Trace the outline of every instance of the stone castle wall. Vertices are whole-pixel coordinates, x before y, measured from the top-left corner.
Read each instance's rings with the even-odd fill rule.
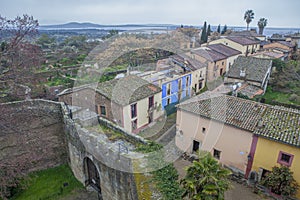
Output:
[[[66,145],[66,140],[64,132],[64,127],[62,121],[61,104],[42,100],[32,100],[30,101],[26,101],[0,104],[0,162],[14,165],[21,162],[29,171],[44,169],[62,164],[68,162],[68,155]]]
[[[1,104],[0,105],[0,163],[15,166],[23,160],[28,171],[34,171],[44,169],[66,163],[69,163],[76,178],[85,185],[88,178],[85,166],[85,160],[88,158],[93,161],[100,175],[100,183],[103,199],[108,200],[112,199],[133,200],[138,199],[138,195],[136,189],[134,174],[121,170],[132,168],[131,158],[121,157],[116,150],[118,146],[107,141],[107,138],[90,133],[72,120],[69,115],[67,107],[62,103],[43,100],[31,100]],[[116,162],[125,163],[126,166],[113,167]]]

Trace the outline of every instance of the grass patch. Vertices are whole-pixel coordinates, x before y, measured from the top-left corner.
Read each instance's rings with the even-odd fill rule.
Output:
[[[41,200],[54,200],[59,199],[66,196],[71,193],[75,190],[79,189],[83,189],[84,187],[74,176],[71,170],[68,165],[63,165],[56,167],[32,173],[31,173],[27,179],[22,182],[27,185],[26,189],[22,191],[15,195],[12,199],[15,200],[34,200],[32,199]]]
[[[265,94],[263,96],[264,99],[265,97],[266,103],[271,104],[272,104],[272,101],[275,101],[286,104],[295,104],[295,103],[297,104],[298,102],[293,102],[289,100],[291,95],[291,94],[272,90],[272,88],[270,87],[268,87]]]

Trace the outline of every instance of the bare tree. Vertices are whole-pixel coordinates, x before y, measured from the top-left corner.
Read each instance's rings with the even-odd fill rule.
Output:
[[[24,88],[28,91],[28,84],[32,79],[33,75],[33,71],[40,65],[42,52],[38,46],[33,44],[33,40],[37,33],[38,21],[31,16],[24,14],[22,17],[18,16],[14,19],[8,19],[4,17],[0,16],[0,40],[1,44],[0,53],[0,84],[0,95],[3,96],[11,95],[16,92],[15,87]]]

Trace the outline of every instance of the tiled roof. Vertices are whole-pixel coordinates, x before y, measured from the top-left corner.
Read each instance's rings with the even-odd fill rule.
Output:
[[[256,32],[250,31],[235,31],[237,32],[233,32],[229,35],[232,36],[239,36],[254,37],[264,37],[264,35],[258,34]]]
[[[241,129],[247,130],[257,135],[265,137],[273,140],[300,147],[300,110],[293,109],[277,106],[273,106],[252,101],[225,95],[215,96],[209,97],[209,95],[205,95],[200,98],[196,96],[190,99],[188,103],[184,102],[178,105],[177,107],[185,111],[193,113],[197,115],[211,119],[217,120]],[[192,99],[196,99],[193,102]]]
[[[212,119],[240,128],[250,131],[254,131],[259,120],[266,107],[265,105],[256,103],[252,101],[234,97],[225,95],[209,98],[201,99],[195,102],[179,104],[178,108],[186,111],[191,112],[204,117]]]
[[[260,55],[269,56],[267,57],[275,58],[279,58],[284,57],[284,54],[283,53],[279,53],[271,51],[265,51],[261,52],[258,52],[250,56],[255,56],[253,57]]]
[[[239,56],[235,61],[229,70],[226,76],[232,78],[234,78],[241,79],[240,74],[241,70],[245,70],[246,74],[246,80],[261,82],[263,81],[266,75],[268,70],[271,66],[273,62],[269,59],[250,57]]]
[[[251,39],[251,38],[246,37],[242,37],[236,36],[237,37],[231,36],[233,37],[227,37],[228,39],[242,45],[246,45],[259,44],[260,42],[261,41]]]
[[[290,42],[284,41],[279,41],[276,43],[279,43],[290,48],[293,48],[295,45]]]
[[[186,64],[188,68],[192,69],[190,70],[195,70],[199,69],[204,68],[208,65],[206,64],[201,62],[195,59],[193,59],[186,55],[182,54],[183,55],[174,55],[170,57],[171,59],[177,61],[175,62],[179,63],[183,65]]]
[[[254,96],[263,94],[264,92],[261,88],[253,85],[247,84],[244,85],[246,86],[243,86],[237,90],[239,92],[244,95],[248,96],[249,98],[253,98]]]
[[[96,91],[102,94],[113,101],[114,102],[120,105],[128,105],[139,100],[149,97],[155,94],[160,92],[161,90],[160,88],[141,78],[137,76],[133,75],[125,76],[126,77],[119,79],[115,79],[101,83],[99,83],[97,88]]]
[[[214,61],[214,62],[228,58],[226,56],[220,53],[210,49],[206,47],[200,47],[200,48],[192,50],[192,52],[210,61]]]
[[[259,125],[254,132],[255,134],[266,137],[271,139],[300,147],[300,110],[291,109],[283,107],[275,106],[270,106],[266,108],[266,109],[262,117],[261,121]]]
[[[222,54],[228,57],[234,56],[239,54],[243,54],[241,52],[230,47],[222,44],[211,44],[206,47],[212,50]]]

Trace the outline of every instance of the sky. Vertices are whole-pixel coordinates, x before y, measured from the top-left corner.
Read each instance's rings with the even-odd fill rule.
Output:
[[[263,17],[268,19],[268,27],[300,28],[300,0],[0,0],[0,15],[9,18],[13,18],[18,15],[27,14],[31,15],[38,20],[41,25],[56,24],[61,24],[74,21],[79,22],[90,22],[100,24],[177,24],[202,26],[205,21],[212,25],[245,26],[246,24],[243,18],[245,11],[250,9],[254,11],[254,19],[249,26],[256,27],[258,19]]]

